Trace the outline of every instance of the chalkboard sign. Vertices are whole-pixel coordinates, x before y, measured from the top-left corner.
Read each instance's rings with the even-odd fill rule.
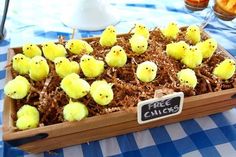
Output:
[[[174,93],[166,95],[160,98],[155,98],[139,102],[138,105],[138,109],[137,113],[138,119],[138,123],[141,124],[146,123],[157,120],[172,116],[176,115],[181,113],[183,107],[183,103],[184,95],[182,92],[177,92],[179,93]]]

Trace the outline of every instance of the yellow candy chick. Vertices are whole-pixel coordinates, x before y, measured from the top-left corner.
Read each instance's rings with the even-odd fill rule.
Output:
[[[216,40],[212,39],[214,38],[209,38],[211,39],[208,39],[202,42],[200,42],[196,45],[199,50],[202,54],[203,58],[210,58],[213,54],[217,48],[217,44]]]
[[[179,32],[179,28],[177,24],[173,22],[170,22],[165,29],[161,30],[163,34],[166,38],[169,38],[176,39],[177,36]]]
[[[103,47],[110,47],[114,45],[117,41],[116,30],[114,26],[111,25],[109,26],[105,29],[101,35],[99,42]]]
[[[74,61],[68,61],[70,60],[65,57],[57,57],[54,61],[56,72],[61,78],[63,78],[69,74],[74,73],[79,73],[80,67],[79,68],[79,63],[78,63]]]
[[[48,42],[43,44],[42,43],[42,48],[44,56],[51,61],[54,61],[55,58],[60,57],[65,57],[67,53],[66,50],[63,45],[59,44],[56,44],[52,42]]]
[[[23,54],[28,57],[31,58],[33,58],[35,56],[41,56],[42,55],[42,51],[41,50],[36,44],[28,43],[29,44],[24,44],[22,50],[23,50]]]
[[[37,108],[30,105],[26,104],[22,106],[17,112],[17,118],[18,118],[29,115],[35,117],[37,119],[39,119],[39,111],[36,109]]]
[[[87,81],[84,80],[80,78],[78,74],[74,73],[68,75],[63,78],[60,84],[61,87],[67,95],[71,98],[78,99],[83,97],[88,94],[90,90],[90,86]]]
[[[194,25],[192,25],[187,28],[186,37],[185,35],[186,40],[190,41],[192,44],[196,44],[196,43],[200,42],[201,38],[200,30],[198,26]]]
[[[83,119],[88,116],[88,110],[87,108],[83,103],[79,102],[74,102],[70,101],[67,105],[64,106],[63,113],[64,119],[67,121],[79,121]]]
[[[235,71],[235,66],[236,64],[234,60],[232,59],[226,59],[223,61],[218,65],[214,68],[213,73],[215,76],[223,80],[227,80],[231,78],[234,75]]]
[[[17,119],[16,123],[16,127],[20,130],[25,130],[35,128],[38,126],[39,122],[39,120],[35,118],[36,117],[29,115],[25,115],[27,116],[23,116]]]
[[[186,52],[189,48],[189,46],[185,41],[181,41],[176,43],[171,43],[166,46],[166,51],[167,55],[176,59],[177,60],[181,60]]]
[[[89,54],[93,52],[93,48],[85,41],[77,39],[72,39],[68,41],[65,46],[68,50],[70,50],[71,53],[76,54],[87,53]]]
[[[95,81],[91,84],[91,88],[90,93],[95,102],[100,105],[108,105],[113,99],[113,95],[112,84],[108,83],[104,80],[97,80],[99,81]]]
[[[185,85],[190,87],[194,89],[196,87],[197,83],[197,78],[194,71],[190,69],[186,68],[188,69],[183,69],[177,73],[177,76],[179,80],[181,85]]]
[[[124,50],[121,46],[113,46],[110,51],[106,54],[105,60],[108,65],[112,67],[122,67],[126,64],[127,60],[127,56]]]
[[[144,53],[147,49],[148,48],[148,44],[147,39],[142,36],[138,35],[133,35],[129,41],[130,42],[132,51],[136,53],[136,54],[140,54]]]
[[[5,95],[6,95],[11,98],[14,99],[21,99],[25,97],[29,93],[30,85],[29,81],[24,77],[22,76],[17,76],[17,77],[10,81],[5,85],[4,90]]]
[[[157,65],[153,62],[149,61],[145,61],[145,62],[140,63],[137,68],[136,73],[137,76],[140,81],[145,82],[150,82],[154,80],[156,76],[157,72]]]
[[[96,60],[93,56],[87,55],[83,55],[80,60],[80,66],[82,71],[86,77],[96,77],[102,74],[104,70],[104,62],[99,60]]]
[[[146,28],[147,27],[142,24],[138,23],[136,25],[135,23],[134,31],[134,35],[140,35],[147,39],[149,39],[149,34],[150,36],[149,32],[150,31]]]
[[[190,48],[188,49],[183,57],[183,59],[181,60],[183,64],[184,64],[189,68],[193,69],[195,68],[202,63],[202,59],[203,59],[201,52],[198,50],[196,46],[190,46]]]
[[[49,67],[45,58],[41,56],[36,56],[32,58],[30,62],[29,75],[32,80],[36,81],[40,81],[44,79],[48,76],[49,72]]]
[[[16,54],[15,56],[14,54],[12,61],[12,65],[13,69],[19,73],[19,74],[24,75],[29,73],[29,68],[30,58],[29,58],[22,54]]]

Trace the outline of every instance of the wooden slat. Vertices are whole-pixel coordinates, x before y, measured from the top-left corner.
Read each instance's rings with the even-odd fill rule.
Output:
[[[112,125],[117,125],[121,123],[127,123],[131,121],[136,121],[137,117],[136,113],[131,113],[123,111],[124,112],[118,112],[110,114],[88,118],[78,122],[64,122],[62,128],[60,124],[59,124],[48,126],[46,126],[42,128],[37,128],[24,131],[12,132],[7,133],[7,131],[3,136],[3,140],[8,140],[17,139],[25,137],[33,136],[40,133],[48,133],[48,137],[50,138],[64,135],[88,130],[95,129],[102,127],[109,127]],[[189,112],[193,113],[197,113],[201,108],[205,109],[209,109],[214,108],[220,106],[225,106],[225,104],[229,105],[234,104],[236,105],[236,99],[229,99],[231,100],[222,101],[211,104],[197,106],[192,108],[186,108],[188,109],[183,108],[183,112],[180,114],[183,115],[188,114]]]
[[[225,111],[230,109],[234,106],[232,105],[228,105],[230,106],[226,106],[218,108],[207,110],[184,116],[178,116],[167,118],[169,120],[161,121],[162,120],[155,122],[157,123],[150,123],[143,125],[139,125],[135,127],[127,124],[124,129],[122,126],[116,125],[113,126],[108,128],[107,127],[103,128],[86,131],[80,133],[76,133],[58,137],[54,138],[45,139],[40,141],[34,142],[20,146],[20,148],[29,152],[36,153],[38,153],[47,150],[53,150],[53,149],[65,147],[77,144],[85,143],[89,141],[92,141],[102,139],[109,137],[115,136],[132,132],[140,131],[145,129],[159,126],[185,120],[194,118],[201,117],[208,115]],[[63,141],[63,143],[60,142]]]

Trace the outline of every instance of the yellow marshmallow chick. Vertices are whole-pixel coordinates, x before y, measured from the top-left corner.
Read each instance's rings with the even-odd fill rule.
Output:
[[[92,83],[90,93],[95,102],[100,105],[108,105],[113,99],[113,95],[112,84],[108,83],[104,80],[97,80],[99,81],[95,81]]]
[[[186,85],[194,89],[196,87],[197,83],[197,78],[194,71],[190,69],[183,69],[177,73],[177,76],[179,80],[181,85]]]
[[[213,54],[217,48],[217,44],[216,40],[215,40],[211,38],[209,39],[208,39],[202,42],[200,42],[196,45],[199,50],[202,54],[203,58],[210,58]]]
[[[236,64],[234,60],[232,59],[226,59],[223,61],[218,65],[214,68],[213,73],[215,76],[223,80],[227,80],[231,78],[235,73],[235,66]]]
[[[117,41],[117,39],[116,30],[114,26],[111,25],[109,26],[105,29],[101,35],[99,42],[103,47],[110,47],[114,45]]]
[[[90,86],[87,81],[84,80],[80,78],[78,74],[73,73],[64,77],[61,82],[60,85],[64,92],[71,98],[78,99],[83,97],[88,94],[90,90]]]
[[[80,66],[83,73],[86,77],[92,77],[90,78],[97,77],[103,73],[104,69],[104,62],[99,60],[96,60],[93,56],[87,55],[83,55],[80,60]]]
[[[106,63],[110,66],[113,67],[122,67],[126,64],[127,60],[127,56],[124,50],[121,46],[113,46],[109,52],[107,54],[105,58]]]
[[[161,30],[163,34],[166,38],[169,38],[176,39],[177,36],[179,32],[179,28],[177,24],[173,22],[170,22],[165,29]]]
[[[157,65],[153,62],[149,61],[145,61],[145,62],[140,63],[137,68],[136,73],[138,79],[143,82],[150,82],[154,80],[156,76],[157,72]]]
[[[29,44],[24,44],[22,50],[23,48],[23,54],[28,57],[31,58],[33,58],[35,56],[41,56],[42,55],[42,51],[41,50],[36,44],[28,43]]]
[[[17,77],[10,81],[5,85],[4,90],[5,95],[6,95],[11,98],[14,99],[21,99],[27,96],[29,92],[30,88],[30,84],[28,80],[25,77],[21,76],[17,76]]]
[[[68,41],[65,46],[71,53],[76,54],[86,53],[89,54],[93,52],[93,48],[85,41],[77,39],[72,39]]]
[[[39,122],[39,111],[34,107],[26,104],[22,106],[17,112],[17,118],[16,125],[18,129],[23,130],[34,128],[36,128],[38,126]]]
[[[79,68],[79,63],[78,63],[74,61],[68,61],[70,60],[65,57],[57,57],[54,61],[56,72],[61,78],[63,78],[69,74],[74,73],[79,73],[80,67]]]
[[[198,44],[196,43],[200,42],[201,38],[201,34],[200,29],[199,27],[195,25],[192,25],[187,28],[186,37],[185,35],[186,40],[190,41],[192,44]]]
[[[136,25],[135,23],[134,31],[134,35],[140,35],[144,37],[144,38],[148,40],[149,38],[149,34],[150,36],[149,31],[146,26],[142,25],[144,24],[137,23]]]
[[[32,58],[30,62],[30,66],[29,73],[30,78],[35,81],[40,81],[44,79],[48,76],[49,72],[49,67],[47,63],[46,59],[41,56],[36,56]]]
[[[140,54],[144,53],[147,49],[148,48],[148,44],[147,39],[146,40],[143,36],[137,35],[133,35],[129,41],[130,42],[132,51],[136,53],[136,54]]]
[[[13,69],[19,73],[19,74],[24,75],[29,73],[29,68],[30,58],[29,58],[22,54],[16,54],[15,56],[14,54],[12,61],[12,65]]]
[[[175,58],[177,60],[181,60],[186,52],[189,48],[189,45],[184,41],[179,41],[181,42],[167,44],[166,48],[166,52],[168,56]]]
[[[83,103],[79,102],[72,102],[70,99],[70,102],[68,104],[64,106],[63,111],[63,115],[65,120],[68,121],[79,121],[87,117],[88,115],[88,110],[87,108]]]
[[[67,53],[66,50],[63,45],[59,44],[56,44],[52,42],[48,42],[43,44],[42,43],[42,48],[44,56],[51,61],[54,61],[55,58],[60,57],[65,57]]]
[[[198,48],[194,46],[190,46],[190,47],[186,52],[184,56],[181,61],[182,61],[182,63],[186,65],[189,68],[193,69],[200,65],[202,62],[203,57],[202,56],[201,52],[197,49]]]

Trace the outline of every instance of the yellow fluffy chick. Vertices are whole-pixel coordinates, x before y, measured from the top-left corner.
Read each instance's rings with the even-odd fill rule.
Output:
[[[35,81],[40,81],[44,79],[48,76],[49,72],[49,67],[45,58],[41,56],[36,56],[32,58],[30,62],[30,66],[29,73],[30,78]]]
[[[77,54],[86,53],[91,54],[89,53],[93,52],[93,48],[85,41],[77,39],[72,39],[68,41],[65,46],[71,53]]]
[[[217,48],[217,44],[216,40],[215,40],[211,38],[206,40],[202,42],[201,42],[196,45],[199,50],[202,54],[203,58],[210,58],[213,54]]]
[[[134,31],[134,35],[140,35],[147,39],[149,39],[149,34],[150,36],[149,31],[146,26],[145,26],[142,24],[135,24]]]
[[[18,54],[14,55],[14,56],[12,60],[12,65],[13,69],[19,73],[19,74],[24,75],[29,73],[29,68],[30,58],[29,58],[22,54]]]
[[[185,35],[186,40],[190,41],[192,44],[198,44],[196,43],[200,42],[201,38],[200,30],[198,26],[194,25],[192,25],[187,28],[186,37]]]
[[[114,45],[117,41],[116,31],[115,27],[111,25],[112,26],[109,26],[105,29],[101,35],[99,42],[103,47],[110,47]]]
[[[189,48],[189,46],[186,42],[182,41],[175,43],[171,43],[166,46],[166,51],[167,55],[174,58],[178,60],[181,60],[183,57],[185,53]]]
[[[17,112],[17,118],[18,118],[29,115],[35,117],[37,119],[39,119],[39,111],[36,109],[37,108],[30,105],[26,104],[22,106]]]
[[[136,74],[139,80],[143,82],[150,82],[154,80],[156,76],[157,72],[157,65],[153,62],[149,61],[145,61],[138,65],[136,72]]]
[[[74,73],[79,73],[80,67],[79,68],[79,63],[78,63],[74,61],[68,61],[70,60],[65,57],[57,57],[54,61],[56,72],[61,78],[63,78],[69,74]]]
[[[17,119],[16,123],[16,127],[20,130],[25,130],[35,128],[37,127],[39,123],[39,119],[38,119],[31,115],[25,115],[27,116],[23,116]]]
[[[181,61],[182,61],[182,63],[186,65],[189,68],[193,69],[195,68],[202,63],[202,59],[203,59],[201,52],[197,49],[198,48],[194,46],[190,46],[190,47],[186,52]]]
[[[26,78],[22,76],[17,76],[17,77],[7,83],[4,88],[4,93],[8,96],[13,99],[21,99],[25,97],[29,93],[30,85],[30,84]]]
[[[29,44],[24,44],[22,50],[23,48],[23,54],[28,57],[31,58],[33,58],[35,56],[41,56],[42,55],[42,51],[41,50],[36,44],[28,43]]]
[[[96,77],[102,74],[104,70],[104,62],[99,60],[96,60],[93,56],[87,55],[83,55],[80,60],[80,66],[82,71],[86,77]]]
[[[126,64],[127,60],[127,56],[124,50],[121,46],[113,46],[109,52],[107,54],[105,58],[106,63],[110,66],[113,67],[122,67]]]
[[[179,80],[181,85],[185,85],[190,87],[194,89],[196,87],[197,83],[197,78],[194,71],[190,69],[183,69],[177,73],[177,76]]]
[[[87,108],[83,103],[79,102],[74,102],[70,101],[69,104],[65,105],[63,111],[63,115],[65,120],[68,121],[79,121],[83,119],[88,116],[88,110]]]
[[[179,32],[179,28],[177,24],[173,22],[172,22],[170,23],[169,23],[165,29],[161,30],[163,34],[166,38],[169,38],[176,39],[177,36]]]
[[[42,46],[43,53],[46,58],[52,61],[54,61],[55,58],[60,57],[65,57],[67,53],[66,50],[63,45],[59,44],[56,44],[52,42],[46,42],[48,43],[44,43]]]
[[[90,86],[87,81],[84,80],[80,78],[78,74],[72,73],[63,78],[60,84],[61,87],[67,95],[71,98],[78,99],[83,97],[88,94],[90,90]]]
[[[147,39],[142,36],[138,35],[133,35],[129,41],[130,42],[132,51],[136,53],[136,54],[140,54],[144,53],[147,49],[148,47],[148,43]]]
[[[112,84],[108,83],[104,80],[99,80],[97,81],[96,81],[91,84],[91,88],[90,93],[95,102],[100,105],[108,105],[113,99],[113,95]]]
[[[236,65],[234,60],[232,59],[226,59],[223,61],[218,65],[214,68],[213,73],[215,76],[223,80],[227,80],[231,78],[234,75],[235,71],[235,65]]]

